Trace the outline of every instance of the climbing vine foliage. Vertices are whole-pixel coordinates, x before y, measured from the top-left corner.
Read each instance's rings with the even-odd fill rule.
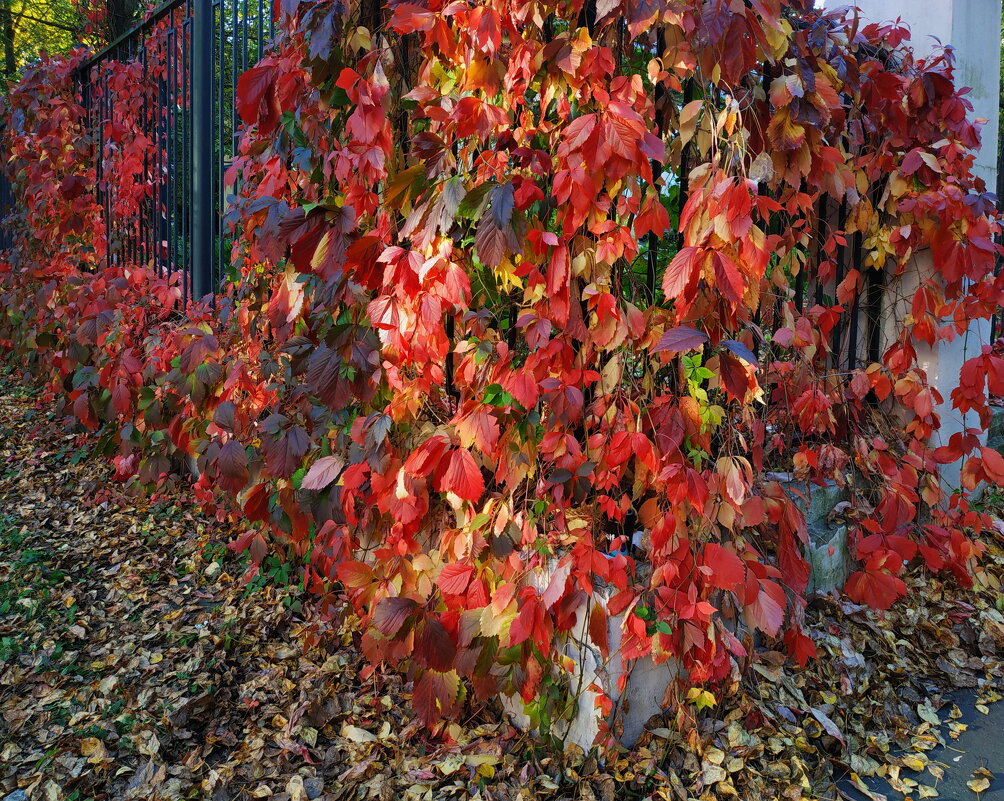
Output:
[[[985,519],[966,500],[981,481],[1004,481],[1004,460],[976,436],[988,423],[987,390],[1004,395],[1004,361],[987,347],[963,365],[960,388],[946,399],[929,385],[920,357],[999,308],[1004,281],[994,277],[995,199],[972,172],[980,132],[947,50],[917,59],[902,26],[866,24],[852,12],[823,13],[798,0],[511,0],[398,3],[277,0],[277,37],[268,55],[239,79],[236,103],[246,126],[239,156],[227,175],[233,278],[210,303],[182,305],[177,281],[114,253],[95,192],[98,174],[122,186],[116,219],[128,221],[157,179],[141,180],[145,141],[129,122],[146,104],[125,105],[100,143],[86,124],[72,74],[83,54],[32,66],[10,93],[5,148],[21,206],[12,220],[18,242],[0,268],[3,340],[86,428],[98,429],[121,478],[155,486],[188,461],[197,463],[196,497],[209,511],[241,521],[255,572],[266,556],[293,563],[326,611],[350,602],[361,620],[361,646],[373,662],[400,665],[414,683],[413,706],[429,724],[457,715],[468,697],[517,693],[540,714],[570,674],[563,643],[575,628],[605,656],[678,662],[683,686],[727,687],[753,659],[759,637],[804,663],[816,650],[804,628],[809,538],[799,491],[828,480],[848,489],[851,547],[858,563],[845,588],[853,600],[886,609],[907,591],[902,576],[911,564],[974,581]],[[965,457],[960,492],[947,495],[938,467]],[[973,428],[938,439],[940,424],[965,412]],[[140,99],[142,72],[125,62],[114,69]]]

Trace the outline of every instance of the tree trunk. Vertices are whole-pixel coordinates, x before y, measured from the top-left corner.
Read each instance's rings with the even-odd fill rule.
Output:
[[[4,76],[9,79],[13,77],[17,67],[14,46],[14,23],[11,5],[11,0],[0,0],[0,36],[3,40]]]
[[[140,0],[106,0],[106,8],[107,12],[106,23],[109,42],[114,41],[127,32],[137,21]]]

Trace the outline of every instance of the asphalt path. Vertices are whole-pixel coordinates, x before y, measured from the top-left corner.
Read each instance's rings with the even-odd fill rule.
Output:
[[[926,752],[930,761],[939,763],[944,770],[944,777],[938,782],[928,772],[918,773],[905,769],[900,774],[937,789],[937,801],[1004,801],[1004,701],[988,705],[989,715],[976,710],[976,694],[971,691],[960,691],[949,696],[963,714],[959,721],[968,727],[955,739],[948,736],[947,727],[943,725],[941,731],[945,744]],[[871,799],[853,785],[848,776],[838,783],[838,787],[847,797],[856,801],[880,801],[883,797],[891,801],[904,798],[901,794],[891,789],[889,783],[881,777],[861,777],[872,794]],[[974,777],[974,771],[987,768],[993,776],[988,787],[978,795],[967,785]]]

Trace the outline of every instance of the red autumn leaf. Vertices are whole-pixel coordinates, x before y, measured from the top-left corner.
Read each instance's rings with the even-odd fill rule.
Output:
[[[73,413],[81,423],[83,425],[90,430],[95,431],[98,427],[98,422],[90,406],[89,397],[86,392],[83,392],[74,400],[72,405]]]
[[[489,55],[493,55],[501,43],[501,35],[500,16],[497,10],[489,6],[476,6],[469,17],[470,23],[475,32],[474,36],[481,49]]]
[[[499,439],[500,429],[498,422],[494,414],[487,408],[480,405],[455,423],[457,433],[464,448],[468,448],[474,445],[485,455],[490,456],[494,451]]]
[[[742,559],[733,552],[716,543],[708,543],[704,546],[703,557],[703,562],[705,569],[705,579],[708,584],[719,589],[736,590],[745,580],[746,571]]]
[[[527,410],[532,409],[536,405],[539,394],[539,384],[533,375],[523,371],[519,371],[512,374],[506,386],[507,391]]]
[[[682,248],[673,259],[664,274],[662,284],[663,291],[666,298],[676,301],[678,313],[683,314],[693,301],[705,256],[705,251],[696,247],[688,246]]]
[[[789,526],[781,526],[778,535],[778,564],[783,580],[787,586],[798,594],[802,594],[806,590],[810,576],[810,566],[804,557],[795,531]]]
[[[716,284],[717,288],[724,294],[726,298],[734,304],[738,304],[742,300],[745,287],[741,273],[735,264],[729,256],[717,250],[713,255],[712,261]]]
[[[907,176],[911,175],[917,171],[924,163],[924,159],[922,158],[923,152],[920,148],[914,148],[903,158],[900,169],[903,174]]]
[[[251,125],[257,124],[260,132],[267,133],[273,130],[278,122],[280,114],[278,99],[275,94],[275,84],[279,76],[279,69],[275,64],[263,63],[244,71],[238,80],[236,95],[236,104],[238,112],[246,124]]]
[[[395,6],[389,25],[400,34],[409,34],[419,31],[428,31],[434,23],[435,19],[434,13],[418,5],[409,2]]]
[[[667,210],[660,200],[656,192],[649,190],[639,212],[634,221],[635,234],[639,239],[650,232],[657,237],[663,236],[670,226],[670,220]]]
[[[469,451],[461,448],[454,450],[450,456],[449,461],[436,486],[440,491],[452,492],[461,498],[472,502],[477,501],[482,495],[484,491],[484,482],[480,469]]]
[[[927,545],[919,544],[919,551],[924,559],[928,569],[936,573],[945,567],[945,558],[943,553],[937,549]]]
[[[606,615],[606,610],[595,600],[591,602],[588,625],[588,629],[590,640],[599,648],[602,657],[607,658],[609,651],[609,632],[608,619]]]
[[[320,459],[312,465],[304,477],[301,484],[302,488],[309,490],[322,490],[336,480],[341,473],[345,466],[344,460],[335,454]]]
[[[269,499],[272,487],[270,482],[262,482],[255,485],[245,493],[245,500],[242,509],[247,519],[252,522],[269,522]]]
[[[914,404],[914,409],[918,417],[922,419],[926,418],[932,414],[933,408],[933,399],[930,390],[923,390],[917,394]]]
[[[747,392],[750,388],[750,378],[747,370],[740,361],[729,353],[722,353],[719,364],[720,368],[721,384],[725,389],[728,397],[733,400],[744,402]]]
[[[441,673],[433,670],[425,670],[415,682],[412,697],[412,704],[421,721],[429,727],[443,718],[455,715],[461,692],[461,685],[457,674],[453,671]]]
[[[444,593],[459,595],[465,594],[473,578],[475,571],[474,567],[468,564],[460,563],[450,563],[443,567],[438,577],[437,582]]]
[[[695,349],[709,341],[709,337],[697,329],[687,326],[677,326],[666,331],[652,349],[652,353],[667,352],[679,353]]]
[[[408,619],[418,608],[418,603],[409,598],[395,597],[390,597],[382,599],[377,605],[373,615],[373,623],[380,633],[389,638],[396,637]]]
[[[131,395],[128,386],[118,381],[114,386],[112,392],[112,405],[117,414],[123,415],[127,414],[131,407]]]
[[[801,667],[805,666],[809,660],[817,657],[817,649],[815,644],[812,639],[808,636],[798,627],[794,627],[785,632],[784,638],[784,642],[794,662]]]
[[[377,580],[372,567],[364,563],[356,561],[350,561],[342,563],[338,566],[337,571],[338,580],[347,588],[355,590],[363,588],[371,584]]]
[[[452,668],[457,651],[455,643],[447,630],[440,621],[429,615],[416,631],[414,651],[415,658],[418,663],[437,671],[446,671]]]
[[[766,580],[761,580],[755,600],[744,608],[745,619],[750,626],[758,629],[771,636],[775,636],[780,630],[783,623],[786,600],[783,588],[774,581]]]
[[[520,592],[519,612],[511,624],[509,634],[510,640],[508,645],[513,646],[521,644],[529,638],[533,637],[538,646],[544,645],[546,651],[546,637],[550,635],[550,628],[546,625],[545,613],[539,597],[534,589],[529,586]]]
[[[265,456],[267,465],[273,476],[288,477],[300,467],[303,458],[309,449],[310,441],[306,431],[300,426],[293,426],[280,434],[277,438],[270,436],[262,437],[262,451]]]
[[[249,478],[248,465],[248,456],[244,447],[234,439],[230,439],[221,449],[217,458],[217,465],[220,472],[219,483],[221,487],[232,492],[241,492],[245,487]]]
[[[884,570],[873,570],[865,569],[854,573],[849,578],[845,586],[846,593],[853,600],[878,610],[888,610],[896,600],[905,595],[907,591],[905,583],[898,577]]]
[[[541,596],[541,601],[544,608],[549,610],[564,594],[565,590],[571,571],[572,564],[570,559],[566,558],[562,562],[555,570],[550,579],[548,585]]]
[[[982,456],[983,468],[988,480],[998,485],[1004,485],[1004,457],[996,450],[992,448],[984,446],[979,450]]]

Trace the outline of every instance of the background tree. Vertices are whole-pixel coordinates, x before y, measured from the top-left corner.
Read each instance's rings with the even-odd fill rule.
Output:
[[[8,79],[13,78],[19,69],[36,58],[41,52],[62,53],[79,43],[99,47],[118,38],[136,22],[145,4],[140,0],[6,0],[0,0],[0,39],[3,74]]]
[[[89,23],[88,32],[101,42],[113,42],[129,30],[136,21],[144,7],[151,7],[155,3],[145,3],[141,0],[74,0],[74,4],[79,6]]]

